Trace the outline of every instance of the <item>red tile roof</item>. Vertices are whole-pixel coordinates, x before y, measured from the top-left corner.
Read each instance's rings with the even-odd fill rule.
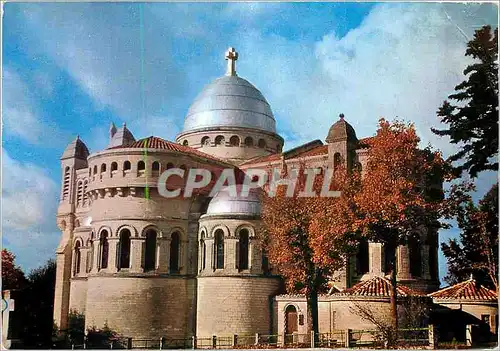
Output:
[[[328,145],[322,145],[307,151],[298,155],[300,157],[305,157],[321,155],[328,154]]]
[[[455,285],[444,288],[428,295],[434,298],[441,299],[449,299],[472,300],[481,300],[492,301],[497,300],[498,296],[496,292],[485,287],[479,284],[473,279],[468,280]]]
[[[281,159],[282,155],[283,154],[270,154],[272,155],[268,155],[260,157],[259,157],[243,162],[240,166],[251,164],[255,164],[269,162],[273,162]]]
[[[152,136],[146,138],[140,139],[129,145],[117,146],[109,149],[128,148],[141,148],[158,149],[174,151],[193,155],[207,159],[221,162],[226,163],[222,160],[218,158],[208,154],[202,152],[187,146],[180,145],[180,144],[165,140],[161,138]]]
[[[391,282],[388,278],[382,277],[377,276],[366,281],[362,281],[356,284],[352,287],[344,290],[340,293],[346,295],[359,296],[384,297],[391,297]],[[397,296],[420,296],[424,294],[413,290],[406,286],[397,283]]]

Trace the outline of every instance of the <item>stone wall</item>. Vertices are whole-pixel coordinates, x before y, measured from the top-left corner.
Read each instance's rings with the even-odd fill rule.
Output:
[[[236,277],[198,277],[197,318],[197,337],[209,337],[213,335],[222,336],[230,336],[234,334],[243,335],[254,335],[255,333],[270,334],[272,327],[271,322],[272,298],[278,291],[280,284],[280,279],[268,277]]]
[[[126,337],[141,338],[159,338],[163,336],[173,338],[187,338],[194,335],[195,301],[196,282],[194,278],[178,277],[135,277],[131,275],[127,277],[110,276],[106,277],[89,277],[86,306],[86,328],[93,326],[101,328],[106,324],[113,330]]]

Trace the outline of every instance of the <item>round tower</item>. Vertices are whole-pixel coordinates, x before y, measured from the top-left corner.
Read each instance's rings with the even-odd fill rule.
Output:
[[[225,56],[228,63],[228,67],[226,75],[217,79],[203,89],[190,107],[185,118],[184,129],[175,139],[179,143],[191,147],[235,164],[257,157],[281,152],[284,141],[276,132],[276,123],[270,105],[259,90],[248,81],[237,76],[235,68],[238,53],[230,47]]]
[[[199,218],[199,256],[197,294],[197,337],[241,335],[253,335],[257,333],[269,334],[273,328],[271,298],[279,292],[281,280],[271,273],[256,236],[260,221],[260,201],[258,192],[254,188],[247,197],[233,197],[227,192],[221,191],[211,200],[206,213]]]

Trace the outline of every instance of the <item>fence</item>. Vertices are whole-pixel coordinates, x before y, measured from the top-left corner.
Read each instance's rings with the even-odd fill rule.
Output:
[[[121,349],[207,349],[230,349],[273,348],[310,348],[319,347],[324,348],[387,347],[386,338],[380,330],[349,330],[334,330],[328,333],[308,334],[295,333],[291,334],[269,335],[262,334],[222,336],[179,338],[169,338],[165,337],[154,339],[113,338],[105,347],[87,344],[79,345],[73,344],[71,349],[90,349],[94,348]],[[437,346],[437,336],[433,325],[426,328],[398,329],[396,344],[400,348],[413,347],[432,348]]]

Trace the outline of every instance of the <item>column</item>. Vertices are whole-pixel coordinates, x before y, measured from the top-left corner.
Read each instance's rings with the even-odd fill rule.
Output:
[[[381,243],[369,242],[369,271],[370,275],[379,276],[383,276],[384,272],[383,265],[384,265],[383,244]]]
[[[131,259],[130,272],[136,273],[140,273],[143,272],[143,253],[144,249],[143,248],[144,240],[145,239],[141,238],[132,237],[131,240]]]
[[[397,279],[399,280],[403,280],[412,279],[410,272],[410,268],[409,263],[410,263],[409,256],[409,249],[407,245],[400,245],[397,249],[397,255],[396,259],[397,263]]]
[[[236,238],[225,238],[224,241],[224,269],[229,273],[236,273],[238,272],[236,260],[236,249],[238,241],[238,239]]]
[[[179,256],[179,273],[182,274],[186,274],[187,272],[188,262],[188,240],[182,240],[181,238],[180,242],[180,246],[179,251],[180,249]]]
[[[421,247],[421,261],[422,267],[421,265],[422,273],[422,278],[424,279],[431,280],[429,261],[430,248],[428,244],[423,244]]]
[[[159,251],[158,255],[157,266],[160,273],[168,273],[169,271],[170,249],[170,239],[165,237],[160,237],[162,238],[158,238],[158,246],[159,244],[158,251]]]
[[[214,259],[214,238],[207,238],[206,240],[205,238],[206,250],[206,271],[213,271],[215,266]]]
[[[80,273],[77,275],[82,276],[86,276],[87,274],[87,269],[88,261],[87,263],[88,253],[91,247],[85,247],[80,250],[81,261],[80,264]]]
[[[93,242],[94,247],[93,256],[93,262],[92,266],[91,273],[95,273],[98,272],[100,266],[100,262],[99,257],[100,259],[100,253],[101,249],[100,242],[97,238]]]
[[[117,259],[119,239],[116,237],[112,238],[107,239],[109,243],[108,260],[108,266],[106,271],[112,273],[114,273],[118,271],[117,267],[118,265],[118,259]]]
[[[260,250],[260,246],[258,242],[255,238],[251,237],[250,239],[249,237],[249,268],[251,273],[257,274],[261,274],[262,272],[262,251]]]

